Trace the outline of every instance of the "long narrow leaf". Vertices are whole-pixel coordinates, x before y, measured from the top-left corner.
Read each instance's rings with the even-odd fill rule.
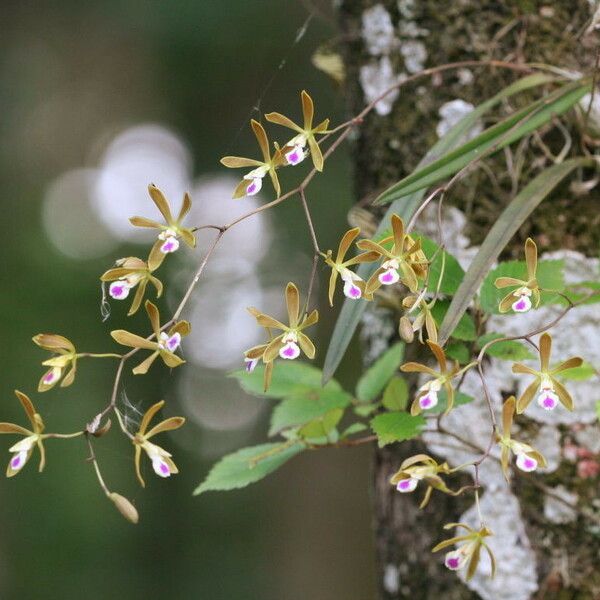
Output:
[[[552,76],[541,73],[536,73],[525,77],[508,86],[491,98],[484,102],[463,118],[442,137],[427,153],[419,163],[419,168],[427,165],[457,146],[468,132],[482,116],[504,99],[524,90],[547,83],[554,80]],[[336,324],[327,353],[323,370],[323,383],[329,381],[338,367],[355,332],[362,315],[366,307],[366,301],[346,299],[344,303]],[[378,227],[376,237],[390,227],[391,214],[397,214],[406,221],[410,219],[421,202],[424,195],[424,190],[420,190],[412,194],[390,196],[391,204]],[[359,266],[357,273],[366,281],[376,269],[376,265],[366,263]],[[388,188],[380,198],[391,192],[392,188]]]
[[[374,204],[385,204],[396,198],[418,191],[453,175],[469,164],[487,153],[491,154],[524,137],[536,129],[572,108],[592,88],[589,79],[582,79],[563,86],[545,98],[540,99],[521,110],[509,116],[459,147],[447,153],[435,161],[415,171],[391,188],[376,200]]]
[[[583,157],[578,157],[553,166],[545,170],[528,183],[506,208],[492,227],[466,273],[460,286],[453,298],[440,329],[439,338],[440,345],[444,344],[466,310],[492,265],[512,237],[537,206],[547,197],[558,184],[576,168],[593,165],[595,160]]]

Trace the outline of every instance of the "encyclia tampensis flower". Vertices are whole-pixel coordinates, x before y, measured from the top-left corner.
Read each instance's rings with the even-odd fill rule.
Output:
[[[154,416],[164,405],[164,401],[160,401],[150,407],[143,416],[138,430],[133,437],[132,441],[135,448],[135,455],[134,459],[136,475],[142,487],[145,487],[145,482],[141,474],[141,455],[143,450],[150,460],[154,471],[158,476],[165,478],[171,475],[179,472],[177,467],[172,459],[172,455],[161,447],[149,441],[153,437],[158,434],[167,431],[171,431],[180,428],[185,422],[185,418],[178,416],[168,418],[162,421],[147,431],[149,425]]]
[[[298,288],[290,281],[286,286],[285,297],[288,316],[288,326],[253,307],[249,307],[248,311],[254,316],[258,324],[267,330],[269,337],[269,342],[251,348],[245,352],[245,359],[248,370],[252,371],[260,359],[265,365],[265,391],[269,387],[274,361],[277,357],[287,360],[293,360],[298,358],[302,352],[310,359],[315,358],[315,345],[303,331],[318,322],[318,310],[314,310],[300,318],[300,298]],[[272,330],[282,331],[277,335],[273,335]]]
[[[39,473],[43,471],[45,464],[45,451],[43,443],[45,426],[41,416],[37,412],[33,404],[27,395],[15,389],[15,393],[23,408],[31,424],[31,430],[16,424],[10,423],[0,423],[0,434],[14,434],[23,436],[23,439],[12,446],[9,450],[13,455],[8,464],[6,476],[11,477],[17,474],[25,465],[30,459],[34,449],[37,447],[40,453]]]
[[[132,289],[137,288],[132,304],[128,312],[128,316],[135,314],[141,305],[148,283],[150,283],[156,288],[157,299],[162,295],[163,286],[160,280],[155,277],[146,262],[136,257],[127,257],[116,261],[116,266],[106,271],[100,278],[102,282],[111,282],[109,288],[109,295],[116,300],[123,300],[128,297]]]
[[[371,294],[382,285],[392,285],[400,281],[412,292],[417,292],[419,285],[418,277],[426,277],[428,265],[426,257],[421,248],[420,240],[415,241],[412,237],[405,232],[403,220],[394,213],[391,218],[392,235],[377,242],[366,239],[360,241],[356,244],[362,251],[376,252],[383,261],[381,265],[373,274],[367,283],[367,293]],[[390,242],[394,242],[389,249],[385,247]]]
[[[406,313],[400,318],[399,327],[399,334],[405,342],[410,343],[414,340],[414,333],[418,333],[420,343],[424,343],[423,331],[426,331],[428,340],[437,343],[438,339],[437,325],[431,311],[435,303],[435,298],[428,303],[424,297],[424,293],[417,295],[410,294],[402,300],[402,306],[407,309]],[[411,323],[409,316],[416,311],[416,316]]]
[[[533,307],[538,308],[540,301],[540,289],[536,278],[537,268],[537,247],[533,239],[527,238],[525,245],[525,253],[527,273],[527,280],[523,280],[511,277],[500,277],[495,280],[494,285],[499,289],[517,286],[517,288],[509,293],[500,301],[499,310],[501,313],[505,313],[512,309],[515,312],[526,312],[530,310],[532,306],[532,297],[533,299]]]
[[[468,365],[461,369],[457,362],[450,368],[447,361],[444,350],[436,343],[428,339],[427,344],[434,355],[439,366],[439,371],[417,362],[409,362],[404,364],[399,368],[404,372],[409,372],[424,373],[433,377],[419,387],[417,394],[411,406],[411,414],[416,415],[425,410],[433,408],[438,405],[438,393],[443,387],[446,392],[447,400],[446,414],[452,409],[454,400],[454,389],[450,381],[472,366]]]
[[[375,252],[365,252],[346,260],[345,257],[353,243],[360,233],[360,229],[357,227],[346,232],[340,242],[335,259],[332,258],[333,253],[330,249],[325,256],[325,263],[332,268],[329,283],[329,300],[330,306],[333,306],[333,299],[338,276],[341,278],[344,283],[343,292],[346,297],[351,299],[370,298],[365,296],[365,289],[366,283],[355,273],[351,271],[349,267],[362,263],[375,261],[380,255]]]
[[[525,390],[518,400],[516,409],[518,414],[523,413],[537,394],[537,404],[546,410],[553,410],[560,402],[567,410],[572,411],[574,407],[572,398],[568,391],[555,376],[560,373],[569,369],[581,366],[584,360],[580,357],[572,357],[551,369],[550,360],[552,344],[551,334],[545,333],[540,336],[539,345],[540,369],[536,370],[520,363],[515,363],[512,368],[513,373],[534,375],[535,379]]]
[[[314,105],[312,99],[308,93],[304,90],[300,93],[303,116],[303,127],[296,124],[289,118],[277,112],[272,112],[265,115],[267,121],[289,128],[298,133],[292,139],[288,141],[282,151],[284,157],[287,164],[294,166],[303,161],[306,156],[306,146],[308,145],[314,166],[317,171],[322,171],[324,162],[323,156],[318,143],[315,137],[317,134],[322,135],[326,134],[330,119],[326,119],[317,125],[313,127],[314,111]]]
[[[159,356],[167,366],[173,368],[186,362],[174,353],[179,347],[183,338],[189,334],[191,329],[189,322],[180,320],[166,331],[162,331],[159,312],[156,306],[147,299],[145,306],[154,334],[152,338],[145,338],[124,330],[113,330],[110,335],[120,344],[133,348],[152,350],[150,356],[143,361],[132,370],[134,374],[145,374],[153,363]]]
[[[233,199],[256,195],[262,188],[262,179],[268,174],[271,179],[277,198],[281,193],[281,188],[276,169],[286,164],[286,161],[279,146],[275,144],[275,152],[271,154],[268,138],[264,128],[258,121],[252,119],[250,123],[253,131],[258,143],[263,156],[263,160],[232,156],[223,157],[220,162],[225,166],[229,168],[239,168],[254,167],[251,171],[244,175],[242,180],[235,189],[233,195]]]
[[[444,563],[447,568],[454,571],[467,567],[466,578],[468,582],[473,576],[477,568],[480,559],[481,549],[484,548],[488,554],[491,565],[491,576],[494,577],[496,570],[496,563],[495,558],[490,548],[484,540],[493,534],[491,530],[483,524],[480,529],[476,530],[463,523],[449,523],[444,525],[444,529],[459,528],[463,529],[468,533],[442,541],[433,548],[431,552],[436,552],[454,545],[460,544],[457,549],[446,553]]]
[[[40,347],[51,352],[56,355],[42,362],[43,365],[51,368],[42,375],[38,385],[38,391],[43,392],[53,388],[56,384],[60,382],[61,387],[69,387],[74,381],[77,368],[77,360],[78,356],[75,347],[71,341],[61,335],[53,334],[38,334],[32,338],[34,343]]]
[[[507,481],[509,481],[509,464],[511,452],[516,458],[515,465],[524,472],[533,472],[539,467],[545,467],[547,463],[543,455],[529,444],[523,443],[513,439],[511,433],[515,412],[516,404],[514,396],[510,396],[505,402],[502,409],[502,425],[503,429],[502,434],[496,434],[496,440],[501,448],[501,465],[503,473]]]
[[[155,271],[162,263],[166,255],[177,251],[179,247],[179,237],[191,248],[195,248],[196,240],[192,230],[183,226],[182,221],[190,210],[192,205],[190,195],[185,193],[182,205],[177,217],[173,217],[170,206],[164,195],[153,183],[148,186],[149,195],[165,220],[164,224],[145,217],[134,216],[129,219],[130,223],[137,227],[156,229],[160,231],[156,241],[150,252],[147,263],[150,272]]]
[[[425,454],[419,454],[405,459],[399,469],[390,479],[390,483],[395,486],[399,493],[410,493],[416,490],[422,480],[427,486],[424,496],[419,508],[423,508],[428,504],[433,490],[435,489],[444,493],[455,496],[461,494],[465,489],[464,487],[457,490],[450,490],[440,476],[440,474],[449,474],[453,472],[447,463],[438,463],[431,457]]]

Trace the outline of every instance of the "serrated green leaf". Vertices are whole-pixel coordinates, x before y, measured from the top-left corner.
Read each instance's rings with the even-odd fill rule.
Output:
[[[299,435],[304,438],[313,438],[330,437],[330,432],[332,432],[343,416],[344,410],[340,408],[335,408],[328,411],[324,414],[305,425],[299,430]]]
[[[452,359],[457,361],[461,364],[467,364],[470,360],[471,357],[469,349],[464,343],[460,342],[452,342],[448,343],[445,349],[446,356]]]
[[[288,427],[300,426],[324,415],[332,409],[338,408],[345,409],[351,402],[353,397],[345,392],[334,390],[312,391],[305,395],[289,397],[281,401],[274,409],[271,416],[269,435],[273,435]]]
[[[490,356],[504,360],[513,361],[519,361],[536,358],[532,352],[521,342],[514,340],[509,340],[495,343],[488,347],[485,353]],[[493,340],[506,337],[499,333],[491,332],[478,338],[477,343],[479,348],[483,348],[484,345]]]
[[[373,432],[377,435],[379,448],[388,444],[413,438],[419,435],[426,422],[422,416],[413,416],[406,412],[388,412],[377,415],[373,418],[370,423]]]
[[[446,392],[443,388],[438,394],[438,404],[433,408],[424,412],[427,414],[437,414],[441,413],[445,411],[447,406],[447,396]],[[473,401],[475,399],[469,395],[462,392],[455,392],[454,401],[453,405],[455,409],[460,406],[467,404]]]
[[[567,380],[580,381],[588,380],[597,375],[597,372],[594,368],[590,363],[584,362],[581,366],[565,370],[557,374],[559,378]]]
[[[274,471],[300,452],[306,447],[300,443],[289,444],[271,443],[242,449],[223,458],[215,464],[202,484],[195,489],[194,496],[207,491],[221,491],[242,488],[263,478]]]
[[[388,383],[383,394],[382,404],[387,410],[394,411],[399,411],[403,410],[407,407],[408,399],[408,386],[406,380],[401,377],[393,377]]]
[[[428,289],[432,292],[436,291],[440,277],[442,274],[442,265],[444,264],[443,278],[439,290],[440,294],[453,295],[456,291],[461,283],[465,273],[455,257],[445,251],[438,253],[429,268],[430,272],[429,276]],[[430,260],[438,250],[439,246],[432,240],[424,236],[416,234],[414,237],[421,240],[422,248],[428,260]]]
[[[367,426],[363,423],[357,423],[352,424],[345,429],[341,434],[339,439],[344,439],[350,436],[363,431],[367,429]]]
[[[380,356],[374,363],[361,377],[357,383],[356,392],[357,399],[361,402],[369,402],[377,398],[391,378],[397,371],[403,359],[404,353],[404,344],[401,342],[397,342]]]
[[[477,336],[475,324],[472,317],[467,313],[465,311],[451,335],[455,339],[463,341],[474,341]],[[439,327],[442,323],[450,305],[450,301],[446,300],[438,300],[432,308],[431,313]]]
[[[541,173],[526,185],[504,210],[489,232],[467,271],[459,289],[454,296],[439,333],[439,343],[443,346],[465,312],[495,260],[522,224],[534,210],[559,183],[576,168],[593,165],[593,160],[586,158],[578,157],[550,167]]]
[[[499,309],[500,302],[512,288],[497,289],[494,284],[498,277],[510,277],[527,280],[527,269],[525,261],[509,261],[501,263],[486,276],[480,289],[480,305],[483,311],[490,314],[500,314]],[[565,286],[564,279],[564,260],[545,260],[538,262],[537,277],[539,286],[548,290],[563,291]],[[555,294],[542,294],[542,303],[547,303],[555,298]]]
[[[248,373],[243,369],[230,373],[229,376],[238,380],[242,388],[250,394],[275,398],[281,398],[306,393],[315,390],[341,391],[341,386],[334,380],[329,381],[326,386],[322,388],[322,372],[314,366],[295,361],[281,362],[275,366],[270,387],[267,392],[263,392],[263,383],[264,365],[258,365],[253,372]]]
[[[374,204],[384,204],[389,202],[390,197],[398,198],[402,195],[407,195],[428,187],[455,174],[472,162],[494,153],[529,134],[541,126],[572,108],[591,88],[591,82],[587,79],[568,83],[547,96],[534,102],[485,130],[480,134],[433,162],[422,168],[418,168],[377,199]]]
[[[536,73],[520,79],[502,90],[497,94],[481,104],[462,119],[434,144],[418,164],[419,168],[429,164],[459,145],[464,137],[481,117],[504,99],[520,92],[555,80],[554,76],[543,73]],[[356,331],[368,301],[345,299],[334,329],[328,348],[323,369],[323,383],[328,382],[336,371]],[[424,198],[424,189],[413,194],[400,196],[394,193],[393,186],[381,194],[380,199],[386,197],[385,203],[391,203],[376,231],[375,239],[384,231],[390,228],[391,215],[396,214],[406,222],[410,219]],[[377,267],[376,263],[359,265],[357,273],[365,282],[373,274]]]

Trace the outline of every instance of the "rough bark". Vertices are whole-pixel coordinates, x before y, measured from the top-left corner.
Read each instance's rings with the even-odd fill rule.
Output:
[[[339,10],[347,72],[346,91],[349,114],[355,114],[365,103],[365,66],[377,67],[384,58],[395,74],[410,73],[415,58],[426,67],[462,60],[490,58],[524,62],[542,62],[580,70],[589,69],[594,64],[596,39],[582,34],[592,14],[588,0],[556,0],[552,2],[505,0],[456,0],[448,3],[437,0],[342,0]],[[376,452],[374,459],[374,520],[381,600],[409,598],[458,599],[479,597],[444,568],[438,557],[431,556],[430,549],[439,539],[442,524],[456,519],[470,502],[438,495],[425,511],[417,511],[417,498],[396,494],[387,479],[404,457],[423,449],[419,444],[393,446]],[[358,199],[368,199],[409,172],[437,138],[435,130],[439,107],[457,97],[476,105],[515,78],[513,73],[479,68],[428,80],[402,90],[388,114],[372,113],[363,124],[354,143],[355,183]],[[539,598],[560,599],[590,599],[597,597],[598,575],[590,576],[598,556],[598,540],[579,522],[558,529],[539,520],[539,497],[521,485],[518,491],[530,538],[539,560]],[[546,209],[523,227],[508,254],[515,254],[528,234],[536,236],[542,249],[571,248],[595,257],[600,236],[597,189],[586,196],[575,196],[562,187],[546,202]],[[496,185],[485,184],[487,175],[480,171],[452,193],[450,201],[464,211],[468,219],[467,234],[474,244],[480,242],[487,229],[514,194],[513,183],[501,175],[507,168],[501,156],[496,170],[491,160],[491,169],[497,176]],[[363,30],[365,12],[378,5],[388,12],[393,28],[391,47],[370,51]],[[551,558],[552,544],[564,544],[577,556],[568,578],[554,570]],[[562,141],[552,133],[545,140],[551,148],[560,148]],[[384,47],[389,33],[382,32],[378,39]],[[577,145],[579,135],[574,125],[571,132]],[[540,148],[534,148],[528,157],[540,155]],[[552,476],[560,482],[561,470]]]

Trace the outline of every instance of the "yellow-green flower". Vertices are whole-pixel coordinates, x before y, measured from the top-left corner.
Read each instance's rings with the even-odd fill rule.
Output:
[[[233,195],[234,199],[257,194],[262,189],[262,180],[267,173],[269,175],[278,198],[281,193],[281,189],[277,174],[276,169],[286,163],[278,144],[275,144],[275,151],[272,156],[271,153],[268,138],[262,125],[253,118],[250,123],[262,153],[263,157],[262,161],[243,157],[229,156],[223,157],[220,162],[225,166],[229,168],[237,168],[254,167],[250,172],[245,175],[242,180],[235,189]]]
[[[410,292],[416,292],[418,288],[418,277],[424,277],[427,272],[427,260],[421,248],[420,240],[415,241],[411,236],[405,233],[403,220],[395,213],[391,218],[392,235],[382,240],[378,243],[371,240],[361,240],[356,245],[362,250],[377,253],[384,261],[380,268],[376,270],[367,283],[367,292],[372,293],[382,285],[392,285],[400,281],[409,288]],[[383,246],[393,240],[393,244],[389,250]]]
[[[440,474],[449,474],[453,472],[446,462],[438,464],[433,458],[425,454],[418,454],[407,459],[401,464],[400,468],[390,479],[390,483],[395,486],[398,491],[402,493],[409,493],[414,491],[417,487],[420,481],[424,481],[428,486],[419,508],[424,508],[429,502],[433,489],[455,496],[463,492],[465,488],[454,491],[447,487]]]
[[[131,217],[129,220],[132,225],[139,227],[156,229],[160,230],[159,236],[150,252],[147,263],[150,271],[155,271],[161,264],[167,254],[177,251],[179,247],[179,237],[190,247],[195,248],[196,240],[193,232],[190,228],[183,227],[181,223],[191,208],[191,199],[189,194],[185,193],[181,209],[176,219],[173,217],[169,204],[163,194],[155,185],[151,184],[148,188],[149,193],[156,206],[165,219],[165,225],[154,220],[138,216]]]
[[[163,287],[162,283],[155,277],[146,262],[136,257],[128,257],[116,261],[116,267],[108,270],[99,278],[104,282],[112,282],[109,287],[109,293],[112,298],[119,300],[127,298],[131,290],[137,286],[137,290],[128,314],[130,316],[136,313],[140,306],[149,282],[156,288],[157,298],[162,295]]]
[[[365,296],[365,282],[355,273],[348,268],[359,263],[372,262],[380,256],[377,252],[366,252],[346,260],[345,257],[353,242],[360,233],[360,229],[357,227],[346,232],[342,238],[339,245],[335,260],[331,259],[333,254],[330,249],[325,256],[325,262],[332,270],[329,282],[329,301],[331,306],[333,306],[333,298],[338,277],[339,275],[344,282],[343,292],[345,296],[351,299],[358,299]]]
[[[303,90],[300,95],[303,115],[303,127],[296,124],[287,117],[277,112],[272,112],[265,115],[267,121],[289,128],[297,133],[285,146],[282,150],[283,155],[287,164],[294,166],[303,161],[306,156],[306,146],[308,145],[314,166],[319,172],[323,170],[324,159],[315,135],[322,135],[326,134],[330,119],[326,119],[317,125],[313,127],[314,111],[314,105],[312,99],[308,93]]]
[[[185,422],[185,417],[170,417],[160,422],[147,432],[147,429],[153,417],[164,406],[164,401],[160,401],[149,408],[142,418],[138,431],[134,436],[132,440],[135,448],[135,468],[137,477],[141,485],[145,488],[145,483],[141,473],[140,465],[142,450],[145,451],[148,457],[151,461],[154,472],[159,476],[164,478],[174,474],[178,473],[178,469],[171,457],[171,454],[159,446],[149,441],[154,436],[165,431],[171,431],[180,428]]]
[[[451,380],[466,370],[467,366],[461,370],[457,362],[449,369],[444,350],[436,343],[428,339],[427,343],[435,357],[439,365],[439,372],[421,363],[411,362],[406,363],[401,366],[402,372],[412,372],[425,373],[430,375],[434,378],[428,381],[420,387],[414,400],[411,406],[411,414],[416,415],[425,410],[433,408],[438,404],[438,393],[443,387],[447,395],[447,407],[445,413],[449,412],[453,406],[454,398],[454,390],[451,383]]]
[[[189,335],[191,328],[188,321],[180,321],[176,323],[166,332],[161,330],[159,311],[153,303],[147,300],[145,306],[154,334],[154,339],[147,339],[124,330],[113,330],[110,335],[120,344],[134,348],[145,349],[153,351],[151,355],[133,369],[133,374],[145,374],[156,359],[160,356],[166,365],[173,368],[186,362],[175,354],[181,343],[182,337]]]
[[[567,410],[573,411],[573,399],[565,387],[556,379],[555,375],[565,370],[581,366],[584,360],[580,357],[572,357],[553,368],[550,368],[550,360],[552,341],[550,334],[545,333],[540,336],[539,344],[540,370],[536,370],[519,363],[513,364],[512,371],[516,373],[533,375],[535,379],[525,390],[517,402],[517,414],[523,413],[532,401],[534,396],[538,393],[537,404],[546,410],[553,410],[560,401]]]
[[[34,343],[40,347],[57,355],[41,363],[51,368],[42,375],[38,385],[38,391],[43,392],[52,388],[60,381],[61,387],[66,387],[71,385],[74,381],[77,368],[77,355],[75,347],[70,340],[62,336],[54,334],[38,334],[32,338]],[[70,368],[66,374],[65,373],[70,366]]]
[[[535,471],[538,467],[546,467],[546,460],[542,454],[529,445],[512,439],[511,434],[516,404],[514,396],[510,396],[505,402],[503,406],[502,414],[503,434],[496,436],[496,441],[501,447],[501,465],[503,473],[507,481],[509,480],[509,468],[510,454],[513,453],[516,457],[516,466],[521,470],[527,472]]]
[[[6,473],[6,477],[11,477],[17,474],[29,460],[36,446],[39,450],[40,454],[39,472],[43,471],[45,464],[45,450],[43,444],[43,440],[46,436],[42,435],[45,428],[42,418],[37,412],[28,396],[16,389],[15,393],[21,404],[31,424],[32,430],[27,429],[19,425],[8,423],[0,423],[0,434],[15,434],[24,436],[22,440],[18,442],[8,450],[14,454],[9,462]]]
[[[510,287],[518,286],[516,289],[508,293],[501,301],[499,305],[499,309],[501,313],[507,312],[511,309],[516,312],[528,312],[532,306],[531,298],[533,298],[536,309],[540,302],[540,289],[536,278],[537,264],[537,246],[531,238],[527,238],[525,245],[525,254],[527,269],[527,281],[509,277],[500,277],[496,279],[494,285],[499,289]]]
[[[432,549],[432,553],[462,542],[462,545],[456,550],[448,552],[445,557],[445,566],[451,570],[459,570],[467,565],[467,572],[466,577],[467,581],[471,579],[475,572],[480,559],[480,554],[482,546],[487,551],[491,564],[491,576],[494,577],[496,570],[496,563],[495,558],[491,550],[484,540],[493,534],[489,528],[482,526],[479,530],[475,530],[469,526],[463,523],[449,523],[444,526],[444,529],[459,528],[466,529],[467,535],[458,536],[442,541]]]
[[[316,350],[313,343],[303,330],[318,322],[318,313],[316,309],[300,318],[300,303],[299,292],[296,286],[291,282],[286,285],[285,296],[289,322],[288,326],[270,316],[265,314],[253,307],[249,307],[248,311],[255,317],[259,325],[268,330],[270,341],[245,351],[245,358],[247,365],[247,370],[252,371],[260,358],[265,364],[265,391],[269,387],[273,366],[273,362],[277,356],[287,360],[293,360],[299,357],[302,351],[310,359],[314,358]],[[279,330],[283,333],[274,336],[272,335],[271,329]]]

